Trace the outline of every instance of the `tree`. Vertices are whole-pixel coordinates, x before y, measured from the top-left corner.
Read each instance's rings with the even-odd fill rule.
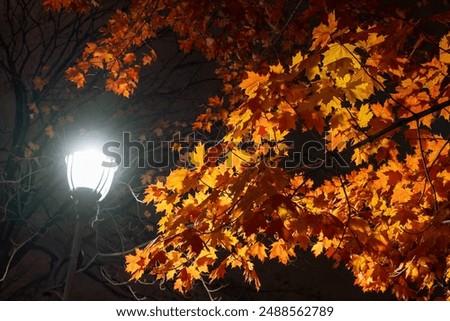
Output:
[[[74,57],[78,56],[98,23],[105,17],[106,12],[98,11],[89,16],[63,14],[55,15],[43,11],[41,3],[26,0],[20,1],[11,1],[7,0],[0,3],[2,14],[0,18],[0,63],[2,91],[2,127],[0,163],[0,202],[1,206],[0,223],[0,284],[3,291],[15,282],[7,278],[9,274],[25,256],[29,255],[32,248],[43,253],[50,251],[51,263],[57,263],[59,254],[40,247],[39,241],[43,235],[63,221],[65,212],[70,206],[69,202],[57,203],[53,197],[57,195],[61,182],[61,176],[49,174],[51,168],[55,169],[61,167],[52,148],[60,142],[55,137],[56,133],[63,128],[69,132],[70,124],[74,122],[74,115],[68,106],[63,110],[62,106],[74,101],[61,84],[64,79],[65,70],[73,63]],[[34,275],[30,287],[43,275]],[[46,261],[38,258],[34,268],[39,269],[39,264]]]
[[[164,30],[158,33],[159,40],[152,44],[165,49],[165,57],[160,57],[159,62],[141,73],[141,84],[146,88],[129,99],[105,92],[99,84],[103,79],[101,72],[95,75],[79,90],[65,78],[65,72],[82,53],[86,44],[100,36],[99,29],[121,4],[111,2],[79,12],[70,11],[52,12],[44,9],[41,1],[19,0],[1,0],[0,5],[0,85],[2,104],[0,111],[0,296],[1,300],[54,299],[61,298],[73,235],[76,207],[70,196],[65,171],[64,156],[76,140],[86,141],[100,133],[110,139],[118,140],[114,133],[131,132],[133,139],[158,133],[168,127],[174,130],[187,127],[182,121],[177,126],[165,113],[168,107],[189,122],[188,113],[177,108],[183,104],[194,108],[198,102],[207,99],[208,94],[200,92],[199,86],[214,76],[213,68],[185,77],[179,75],[212,65],[198,55],[184,55],[179,52],[172,33]],[[155,226],[157,217],[149,215],[143,205],[136,203],[135,196],[143,192],[151,176],[163,175],[157,169],[150,171],[140,168],[130,168],[123,177],[118,171],[114,192],[84,226],[82,253],[76,281],[79,298],[95,298],[100,292],[102,299],[113,299],[162,296],[166,298],[177,296],[169,291],[161,293],[158,285],[144,287],[138,283],[131,284],[123,268],[123,256],[140,244],[147,244]],[[130,162],[138,162],[134,153]],[[219,81],[212,79],[213,89]]]
[[[355,283],[367,291],[391,291],[400,299],[450,298],[450,255],[449,150],[450,92],[448,75],[450,34],[447,2],[416,1],[413,6],[407,1],[361,1],[357,3],[331,3],[321,0],[299,1],[156,1],[133,1],[124,11],[116,11],[98,39],[88,44],[78,62],[67,70],[67,77],[82,88],[90,70],[101,69],[107,73],[106,88],[128,98],[138,84],[140,66],[152,62],[156,53],[137,51],[162,28],[170,28],[179,35],[179,47],[186,52],[194,50],[217,62],[217,74],[223,81],[223,97],[210,97],[208,109],[197,118],[194,129],[220,136],[220,140],[199,142],[183,156],[190,158],[190,166],[174,169],[166,178],[148,186],[144,202],[154,204],[156,211],[162,213],[158,226],[159,235],[147,246],[126,257],[126,271],[137,281],[146,273],[164,281],[173,280],[175,288],[182,292],[189,291],[196,280],[213,281],[222,278],[229,268],[239,268],[248,282],[261,286],[254,262],[275,259],[284,264],[295,258],[299,249],[310,250],[317,256],[323,255],[347,266],[355,275]],[[80,5],[95,1],[44,1],[52,11],[67,7],[84,10]]]

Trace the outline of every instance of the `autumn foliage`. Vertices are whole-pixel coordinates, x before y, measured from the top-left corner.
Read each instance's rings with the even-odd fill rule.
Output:
[[[200,279],[208,282],[223,278],[229,269],[239,268],[247,281],[261,287],[255,262],[272,259],[286,265],[297,256],[299,249],[310,250],[317,256],[323,255],[348,267],[354,273],[355,283],[367,291],[392,291],[398,299],[450,298],[450,146],[449,142],[450,94],[448,71],[450,60],[449,14],[442,9],[434,10],[428,1],[391,5],[386,1],[334,2],[321,0],[301,1],[197,1],[132,1],[128,9],[114,13],[103,31],[103,37],[88,45],[77,63],[66,72],[68,78],[82,88],[91,69],[101,69],[107,73],[106,89],[128,97],[138,84],[140,68],[156,59],[155,51],[141,49],[160,29],[168,27],[178,34],[182,51],[196,50],[218,63],[217,74],[223,81],[223,97],[210,98],[210,108],[199,116],[194,128],[208,132],[220,126],[225,132],[215,146],[198,142],[189,155],[192,167],[174,169],[165,179],[147,187],[144,202],[153,204],[161,215],[158,237],[147,246],[126,257],[126,270],[134,280],[148,273],[163,281],[173,280],[175,289],[185,293]],[[320,144],[322,158],[303,154],[295,166],[286,166],[299,146],[288,144],[303,135]],[[54,10],[80,1],[53,1],[43,1]]]

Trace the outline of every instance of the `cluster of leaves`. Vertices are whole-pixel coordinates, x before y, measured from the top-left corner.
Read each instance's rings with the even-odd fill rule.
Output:
[[[449,266],[444,263],[449,261],[450,205],[448,200],[450,184],[449,140],[431,130],[432,124],[441,117],[449,122],[450,89],[441,85],[447,75],[448,63],[446,56],[448,33],[441,42],[442,55],[407,73],[408,63],[406,59],[381,56],[380,52],[385,45],[386,37],[370,30],[358,30],[351,34],[338,29],[334,14],[330,14],[328,24],[322,24],[313,30],[314,41],[308,54],[296,53],[288,69],[273,65],[267,74],[250,73],[240,85],[247,97],[246,101],[230,113],[225,124],[229,130],[219,145],[208,148],[199,143],[190,156],[196,169],[175,169],[164,182],[148,186],[145,201],[156,204],[156,210],[163,213],[159,225],[160,237],[147,248],[127,258],[127,270],[137,279],[147,270],[158,278],[175,279],[175,288],[185,292],[204,272],[212,280],[223,277],[227,268],[241,267],[245,278],[260,288],[260,283],[253,264],[254,260],[276,259],[285,265],[296,256],[295,248],[311,249],[316,256],[322,253],[352,268],[357,283],[365,290],[385,291],[390,285],[398,298],[405,299],[422,295],[428,299],[439,285],[448,288]],[[288,151],[284,140],[291,131],[309,131],[313,129],[330,153],[350,154],[355,168],[350,174],[339,168],[332,168],[335,177],[313,187],[308,170],[294,173],[279,166]],[[376,100],[376,89],[382,89],[388,77],[396,80],[395,92],[383,101]],[[410,149],[406,155],[399,155],[400,149],[392,138],[395,133],[401,136]],[[243,150],[243,142],[246,138],[252,142],[252,148]],[[362,49],[368,58],[361,57]]]
[[[235,87],[244,70],[268,70],[267,56],[271,56],[272,60],[282,55],[288,58],[293,47],[305,41],[307,34],[298,31],[309,26],[311,18],[318,9],[314,9],[303,12],[299,11],[301,2],[294,5],[283,0],[271,1],[249,2],[244,0],[216,2],[204,0],[195,1],[153,0],[130,1],[125,10],[117,9],[108,21],[107,25],[101,29],[102,36],[94,42],[90,42],[75,65],[67,70],[66,77],[80,88],[84,86],[88,76],[92,70],[102,70],[106,72],[106,89],[127,97],[134,91],[139,80],[140,66],[152,63],[157,56],[148,41],[158,36],[157,31],[169,28],[179,36],[179,48],[187,53],[195,49],[200,52],[208,59],[215,59],[219,64],[217,74],[225,82],[224,91],[241,97]],[[59,11],[64,8],[82,13],[99,5],[102,1],[78,0],[44,0],[44,7],[48,10]],[[275,53],[270,48],[274,42],[282,42],[283,49]]]
[[[450,147],[448,133],[438,130],[438,122],[447,126],[450,120],[449,49],[448,17],[434,16],[435,23],[447,28],[438,36],[418,32],[408,9],[398,9],[394,15],[383,15],[383,1],[361,2],[360,6],[347,4],[330,9],[326,1],[309,1],[306,8],[283,1],[263,1],[250,5],[240,0],[221,2],[161,1],[134,1],[128,14],[118,11],[105,30],[105,37],[87,48],[80,61],[68,73],[70,79],[81,86],[88,69],[94,66],[111,72],[106,87],[126,96],[136,87],[137,78],[128,74],[125,59],[129,48],[126,39],[133,39],[133,45],[139,46],[159,29],[168,26],[181,36],[180,45],[183,50],[197,49],[208,58],[219,61],[218,73],[224,81],[224,92],[229,94],[230,108],[219,117],[210,111],[200,116],[196,127],[209,131],[212,122],[221,119],[226,130],[223,139],[213,147],[198,143],[189,156],[194,167],[174,169],[166,179],[148,186],[144,202],[153,203],[162,216],[158,226],[159,236],[147,247],[126,258],[126,269],[135,280],[148,273],[162,280],[174,280],[174,287],[182,292],[188,291],[197,279],[222,279],[229,268],[240,268],[246,280],[257,287],[261,286],[254,262],[275,259],[284,264],[295,258],[297,249],[312,250],[316,256],[323,254],[352,270],[357,284],[365,290],[385,291],[389,287],[398,299],[450,297],[450,194]],[[286,139],[306,132],[315,137],[331,160],[288,169],[283,165],[290,152]],[[332,172],[328,179],[318,180],[315,175],[320,170]],[[213,105],[222,106],[222,99],[211,99]],[[119,90],[117,79],[123,79],[125,88]],[[351,14],[361,17],[366,14],[365,20],[350,19]],[[350,166],[343,166],[335,160],[347,160]],[[121,38],[124,47],[120,47],[114,37]],[[425,6],[426,2],[419,0],[415,6]],[[375,8],[381,9],[379,16],[372,13]],[[280,63],[273,63],[273,56],[279,57]],[[313,16],[323,20],[315,23]]]

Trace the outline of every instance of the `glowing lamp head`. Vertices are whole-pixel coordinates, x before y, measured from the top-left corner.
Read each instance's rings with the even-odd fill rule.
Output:
[[[75,151],[66,156],[67,173],[68,183],[74,197],[84,197],[81,195],[90,195],[90,197],[94,197],[98,202],[102,201],[108,193],[112,184],[114,174],[117,169],[112,158],[105,155],[102,152],[94,150],[78,150],[80,151]]]

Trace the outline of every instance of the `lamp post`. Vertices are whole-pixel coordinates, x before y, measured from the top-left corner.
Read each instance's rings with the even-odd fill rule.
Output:
[[[75,151],[66,156],[67,176],[69,187],[73,198],[77,204],[76,222],[68,270],[63,295],[63,300],[69,300],[73,285],[73,282],[76,272],[81,243],[82,235],[81,223],[84,219],[88,219],[94,205],[104,199],[109,192],[117,166],[111,166],[114,164],[112,159],[101,152],[93,149],[84,149]]]

